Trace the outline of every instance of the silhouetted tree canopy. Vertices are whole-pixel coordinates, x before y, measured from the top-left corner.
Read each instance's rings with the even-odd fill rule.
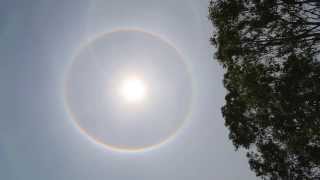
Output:
[[[215,56],[225,69],[224,84],[228,92],[225,98],[226,102],[222,110],[226,125],[230,131],[229,137],[233,142],[236,148],[243,148],[247,150],[247,155],[251,169],[255,171],[256,175],[266,179],[320,179],[320,43],[320,0],[211,0],[209,7],[209,16],[215,27],[211,41],[217,48]]]

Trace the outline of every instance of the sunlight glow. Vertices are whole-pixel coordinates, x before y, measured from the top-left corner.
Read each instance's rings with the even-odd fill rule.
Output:
[[[140,102],[145,98],[146,94],[146,86],[144,82],[137,78],[128,78],[121,84],[121,88],[120,91],[121,95],[127,102],[131,103],[135,103]]]

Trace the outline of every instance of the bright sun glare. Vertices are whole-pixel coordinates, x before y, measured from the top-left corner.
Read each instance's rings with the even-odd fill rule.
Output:
[[[146,94],[146,87],[144,82],[137,78],[129,78],[125,80],[124,80],[121,86],[120,92],[122,96],[127,102],[134,103],[140,102],[145,98]]]

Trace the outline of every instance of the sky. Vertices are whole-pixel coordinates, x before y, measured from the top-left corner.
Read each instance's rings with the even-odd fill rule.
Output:
[[[213,57],[214,50],[209,41],[212,27],[207,18],[208,0],[91,0],[32,0],[28,1],[10,0],[0,0],[0,169],[0,179],[13,180],[67,180],[71,179],[84,180],[92,179],[131,180],[212,180],[257,179],[249,169],[244,152],[237,152],[228,138],[228,131],[225,127],[220,109],[224,102],[225,91],[222,84],[223,70]],[[92,88],[104,77],[118,78],[115,74],[125,71],[121,67],[129,62],[136,65],[122,67],[127,70],[141,68],[142,76],[160,89],[169,88],[161,92],[156,91],[156,103],[147,114],[134,119],[153,120],[151,126],[140,122],[141,126],[136,124],[114,137],[109,122],[114,123],[124,119],[133,119],[127,117],[128,111],[103,111],[102,107],[114,107],[119,104],[117,99],[105,106],[90,98],[96,89]],[[104,143],[116,146],[143,147],[147,146],[153,148],[136,152],[117,151],[93,140],[93,135]],[[135,55],[121,50],[130,34],[134,34],[136,43],[131,50]],[[106,120],[107,124],[96,127],[85,121],[89,119]],[[98,67],[107,70],[105,76],[99,76],[97,69],[92,62],[99,62]],[[123,33],[117,32],[105,35],[120,29],[126,29]],[[79,72],[88,72],[87,76],[80,77]],[[72,99],[66,98],[66,92],[72,94]],[[91,103],[99,108],[91,108],[87,103]],[[78,125],[85,129],[88,133],[82,132]],[[100,132],[109,132],[105,138]],[[87,47],[93,55],[86,54]],[[133,122],[122,121],[127,125]],[[71,77],[71,83],[65,80]],[[112,98],[114,93],[107,93]],[[121,68],[116,72],[116,66]],[[118,46],[117,50],[110,50]],[[138,60],[133,61],[132,56]]]

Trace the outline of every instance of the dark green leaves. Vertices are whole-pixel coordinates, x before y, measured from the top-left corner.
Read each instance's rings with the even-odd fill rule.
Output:
[[[217,47],[216,58],[226,70],[224,78],[224,84],[229,93],[225,96],[226,102],[222,110],[226,125],[230,131],[229,137],[233,142],[236,148],[244,148],[248,150],[249,164],[256,174],[266,179],[311,179],[320,178],[320,62],[319,58],[320,46],[320,2],[315,0],[215,0],[210,3],[209,10],[209,16],[215,28],[213,36],[211,40],[213,45]]]

